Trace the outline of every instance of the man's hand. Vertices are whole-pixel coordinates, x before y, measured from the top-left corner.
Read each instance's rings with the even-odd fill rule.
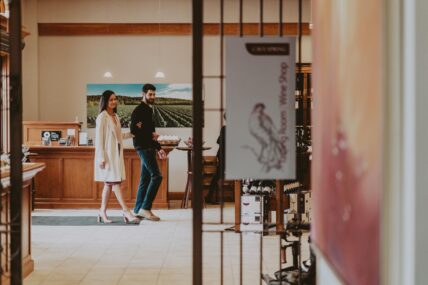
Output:
[[[160,159],[166,159],[167,157],[167,156],[166,152],[162,149],[158,151],[158,155]]]
[[[103,162],[100,162],[99,166],[101,169],[105,169],[105,163],[106,165],[105,161],[101,161]]]
[[[137,124],[136,122],[136,126],[141,129],[142,127],[142,122],[138,122]]]
[[[158,141],[157,140],[159,136],[160,135],[155,132],[153,132],[152,134],[152,138],[154,141]]]

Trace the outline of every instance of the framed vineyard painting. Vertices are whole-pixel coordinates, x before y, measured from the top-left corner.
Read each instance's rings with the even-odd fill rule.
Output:
[[[192,88],[191,84],[172,84],[162,83],[160,84],[154,84],[156,87],[156,100],[153,106],[154,114],[155,127],[180,128],[192,128]],[[99,111],[99,105],[101,94],[106,90],[112,90],[116,95],[118,99],[118,113],[121,123],[122,128],[128,128],[130,123],[131,114],[135,108],[140,102],[142,98],[142,88],[144,84],[87,84],[87,128],[95,128],[95,121]]]

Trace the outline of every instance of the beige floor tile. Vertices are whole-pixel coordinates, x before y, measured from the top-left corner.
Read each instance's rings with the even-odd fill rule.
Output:
[[[121,285],[152,285],[156,284],[156,280],[121,280],[116,284]]]
[[[86,273],[93,268],[93,264],[82,263],[81,265],[75,263],[65,262],[55,268],[53,272],[75,273]]]
[[[45,282],[65,281],[78,283],[79,282],[84,278],[85,274],[75,273],[67,273],[60,272],[56,273],[53,273],[47,277],[44,281]]]
[[[25,285],[40,285],[43,281],[44,280],[38,279],[26,278],[23,283]]]
[[[106,274],[115,275],[122,275],[125,273],[126,269],[126,267],[120,268],[116,268],[104,267],[98,266],[100,267],[95,266],[88,272],[88,276],[89,274],[100,275],[108,275]]]
[[[54,269],[55,268],[45,269],[41,269],[36,267],[34,271],[28,276],[27,276],[25,280],[29,279],[34,280],[44,280]]]
[[[120,282],[119,281],[114,279],[115,280],[99,280],[85,279],[79,283],[77,284],[80,285],[116,285]]]
[[[80,282],[79,281],[63,280],[48,280],[50,281],[45,281],[39,284],[42,285],[79,285]]]
[[[141,282],[138,284],[156,284],[159,277],[158,275],[150,275],[132,274],[127,274],[123,275],[119,282],[119,283],[128,282]]]
[[[123,274],[104,274],[88,273],[82,280],[81,282],[83,283],[96,282],[101,282],[101,281],[105,282],[114,283],[118,283],[121,278]]]
[[[191,285],[192,283],[192,279],[190,278],[184,278],[180,279],[172,278],[164,278],[160,277],[156,284],[159,285],[172,285],[170,284],[179,285]]]
[[[161,270],[161,268],[146,268],[142,267],[138,268],[130,268],[128,267],[124,273],[124,276],[128,275],[132,275],[149,276],[158,276]]]

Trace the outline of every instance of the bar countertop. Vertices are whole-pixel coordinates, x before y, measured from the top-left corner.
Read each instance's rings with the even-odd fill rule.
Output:
[[[23,163],[23,179],[24,181],[30,179],[35,176],[38,172],[42,171],[45,167],[45,163]],[[1,182],[3,187],[5,188],[9,186],[10,186],[10,167],[2,167],[1,170]]]

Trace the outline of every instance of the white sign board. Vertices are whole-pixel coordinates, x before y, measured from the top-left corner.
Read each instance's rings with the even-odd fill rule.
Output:
[[[230,37],[226,41],[226,116],[227,120],[226,135],[226,160],[225,171],[226,179],[243,179],[247,178],[262,179],[295,179],[295,162],[296,158],[295,131],[295,38],[286,37],[278,38],[269,37],[259,38],[255,37],[237,38]]]

